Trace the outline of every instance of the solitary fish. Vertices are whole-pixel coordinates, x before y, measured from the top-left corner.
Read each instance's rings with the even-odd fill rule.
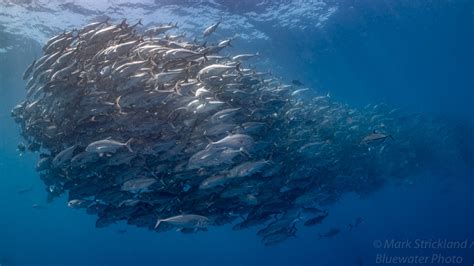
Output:
[[[222,185],[224,185],[227,181],[231,180],[230,178],[225,175],[221,174],[217,174],[219,175],[212,176],[208,178],[201,182],[201,183],[199,186],[200,189],[207,189]]]
[[[206,28],[203,32],[203,36],[206,37],[207,37],[213,33],[217,28],[221,22],[222,21],[218,21],[218,22]]]
[[[244,61],[254,57],[259,56],[259,55],[258,51],[256,54],[240,54],[232,57],[232,60],[237,61]]]
[[[223,139],[222,139],[218,141],[210,143],[207,147],[208,149],[212,148],[217,149],[222,149],[229,148],[237,150],[243,149],[246,150],[250,149],[254,142],[253,138],[247,135],[241,134],[235,134],[224,137]]]
[[[365,137],[361,142],[363,144],[369,145],[372,144],[378,144],[382,143],[388,138],[389,138],[393,140],[395,139],[390,135],[385,134],[381,133],[377,133],[374,129],[373,133]]]
[[[73,208],[85,208],[91,205],[92,201],[88,200],[74,199],[68,202],[68,207]]]
[[[123,143],[108,138],[108,139],[101,140],[93,142],[88,145],[86,149],[86,152],[91,153],[101,153],[99,154],[108,153],[114,153],[119,149],[123,147],[126,147],[130,152],[134,152],[133,151],[130,145],[134,138],[130,138],[127,142]]]
[[[240,72],[240,65],[230,66],[231,65],[216,64],[212,64],[201,69],[197,74],[197,78],[200,82],[207,78],[220,75],[227,71],[234,69],[235,69]]]
[[[257,173],[261,171],[265,166],[269,165],[269,162],[265,160],[258,160],[260,161],[249,162],[245,162],[241,164],[236,166],[230,170],[228,176],[229,178],[240,177],[252,176],[252,175]]]
[[[151,36],[160,34],[165,33],[165,32],[174,28],[178,28],[178,26],[176,22],[174,25],[171,23],[167,24],[169,25],[162,25],[157,27],[153,27],[145,31],[144,34],[147,35]]]
[[[73,146],[67,148],[62,151],[56,155],[52,161],[52,165],[56,168],[62,167],[61,166],[72,158],[77,145],[73,145]]]
[[[159,227],[161,223],[167,223],[180,228],[186,228],[205,229],[210,223],[209,219],[206,217],[198,215],[190,214],[188,215],[179,215],[164,219],[159,219],[156,224],[155,229]]]
[[[313,226],[321,223],[329,214],[330,213],[326,212],[324,214],[317,216],[308,220],[303,224],[306,226]]]
[[[129,180],[122,185],[121,190],[126,191],[134,191],[148,188],[149,187],[155,183],[157,182],[157,180],[153,178],[145,177],[140,177],[142,178],[133,179]]]

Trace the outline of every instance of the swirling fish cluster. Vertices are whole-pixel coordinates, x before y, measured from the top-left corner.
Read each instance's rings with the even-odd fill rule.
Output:
[[[163,35],[167,31],[177,26],[172,24],[141,30],[124,22],[117,25],[106,22],[92,23],[78,30],[65,32],[50,39],[43,47],[45,55],[34,62],[25,72],[27,99],[13,109],[12,114],[21,128],[30,150],[41,151],[37,169],[46,185],[50,200],[67,192],[69,207],[86,209],[87,213],[98,216],[96,227],[105,227],[120,221],[159,232],[176,228],[185,234],[205,230],[209,227],[232,223],[234,231],[257,225],[263,227],[258,232],[265,245],[276,244],[296,234],[296,222],[306,219],[304,226],[320,224],[329,213],[323,209],[349,191],[366,195],[388,180],[402,180],[433,157],[438,145],[448,146],[447,141],[429,142],[433,134],[441,134],[443,127],[418,116],[406,116],[383,105],[374,105],[358,110],[333,102],[329,96],[319,96],[310,90],[283,84],[266,73],[244,67],[244,61],[255,55],[244,54],[231,57],[218,55],[231,41],[225,40],[215,45],[203,45],[180,36]],[[207,37],[218,27],[218,23],[203,31]],[[413,132],[423,127],[424,136]]]

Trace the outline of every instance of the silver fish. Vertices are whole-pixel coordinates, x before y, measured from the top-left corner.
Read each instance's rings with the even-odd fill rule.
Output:
[[[122,143],[114,140],[109,138],[110,139],[106,139],[93,142],[88,145],[86,149],[86,152],[91,153],[114,153],[119,149],[124,147],[128,149],[129,152],[133,152],[132,148],[131,147],[131,142],[135,139],[131,138],[127,141],[128,142]]]

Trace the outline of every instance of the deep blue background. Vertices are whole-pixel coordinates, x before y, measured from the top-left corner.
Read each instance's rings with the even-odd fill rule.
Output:
[[[285,32],[267,30],[273,41],[269,48],[269,55],[278,52],[277,60],[283,65],[290,76],[299,78],[307,84],[324,91],[330,91],[335,96],[348,102],[361,104],[382,101],[419,111],[470,118],[474,116],[474,109],[471,105],[474,99],[473,89],[474,85],[474,1],[419,1],[405,0],[399,1],[349,0],[340,2],[338,11],[325,25],[323,29]]]
[[[319,227],[297,231],[298,238],[273,247],[263,247],[252,230],[235,232],[226,227],[211,228],[210,232],[193,235],[184,235],[174,232],[158,234],[120,224],[106,229],[94,229],[95,219],[83,212],[67,208],[64,198],[56,201],[46,210],[31,209],[33,203],[44,203],[45,195],[44,189],[34,168],[36,155],[30,154],[20,157],[15,149],[20,139],[18,129],[9,116],[10,110],[24,95],[21,73],[38,52],[38,46],[25,42],[20,50],[0,55],[0,264],[5,265],[304,265],[375,265],[375,256],[380,253],[395,255],[430,255],[434,253],[463,256],[463,265],[474,265],[474,249],[458,250],[382,250],[373,248],[373,240],[446,238],[450,240],[474,240],[474,202],[472,169],[450,176],[429,175],[409,178],[414,182],[401,185],[391,185],[364,199],[349,195],[334,206],[328,219]],[[271,41],[242,48],[248,51],[257,50],[274,64],[274,73],[289,81],[295,78],[323,93],[330,92],[335,99],[357,106],[383,101],[404,109],[437,115],[458,124],[472,125],[474,77],[474,36],[473,1],[348,1],[339,2],[339,9],[322,29],[302,31],[284,31],[264,23],[257,26],[271,37]],[[317,240],[317,234],[335,226],[341,227],[342,233],[331,239]],[[365,222],[353,231],[347,230],[347,225],[360,215]],[[13,43],[20,41],[6,34],[0,42]],[[33,185],[33,192],[21,195],[16,191]],[[116,230],[126,228],[126,234],[118,234]]]

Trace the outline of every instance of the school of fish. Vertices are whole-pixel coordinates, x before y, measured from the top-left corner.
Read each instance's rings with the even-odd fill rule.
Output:
[[[450,131],[444,125],[417,115],[410,115],[382,104],[355,109],[302,87],[302,83],[288,85],[267,73],[244,67],[259,53],[224,56],[219,53],[230,45],[230,39],[214,44],[187,40],[183,35],[172,35],[167,32],[178,27],[175,23],[143,29],[140,22],[130,26],[125,20],[120,23],[97,22],[52,37],[43,47],[44,55],[33,62],[25,72],[26,99],[12,110],[12,116],[19,125],[26,143],[23,148],[40,153],[36,168],[47,189],[49,201],[63,194],[67,194],[69,207],[84,209],[89,214],[98,216],[96,227],[105,227],[120,221],[157,232],[174,229],[184,233],[203,231],[212,226],[232,224],[233,231],[258,226],[258,234],[266,246],[279,243],[296,234],[297,226],[314,226],[322,223],[329,214],[326,208],[347,193],[366,195],[388,182],[403,182],[427,163],[443,162],[436,155],[438,150],[456,146],[450,143]],[[203,31],[203,40],[219,28],[218,22]]]

